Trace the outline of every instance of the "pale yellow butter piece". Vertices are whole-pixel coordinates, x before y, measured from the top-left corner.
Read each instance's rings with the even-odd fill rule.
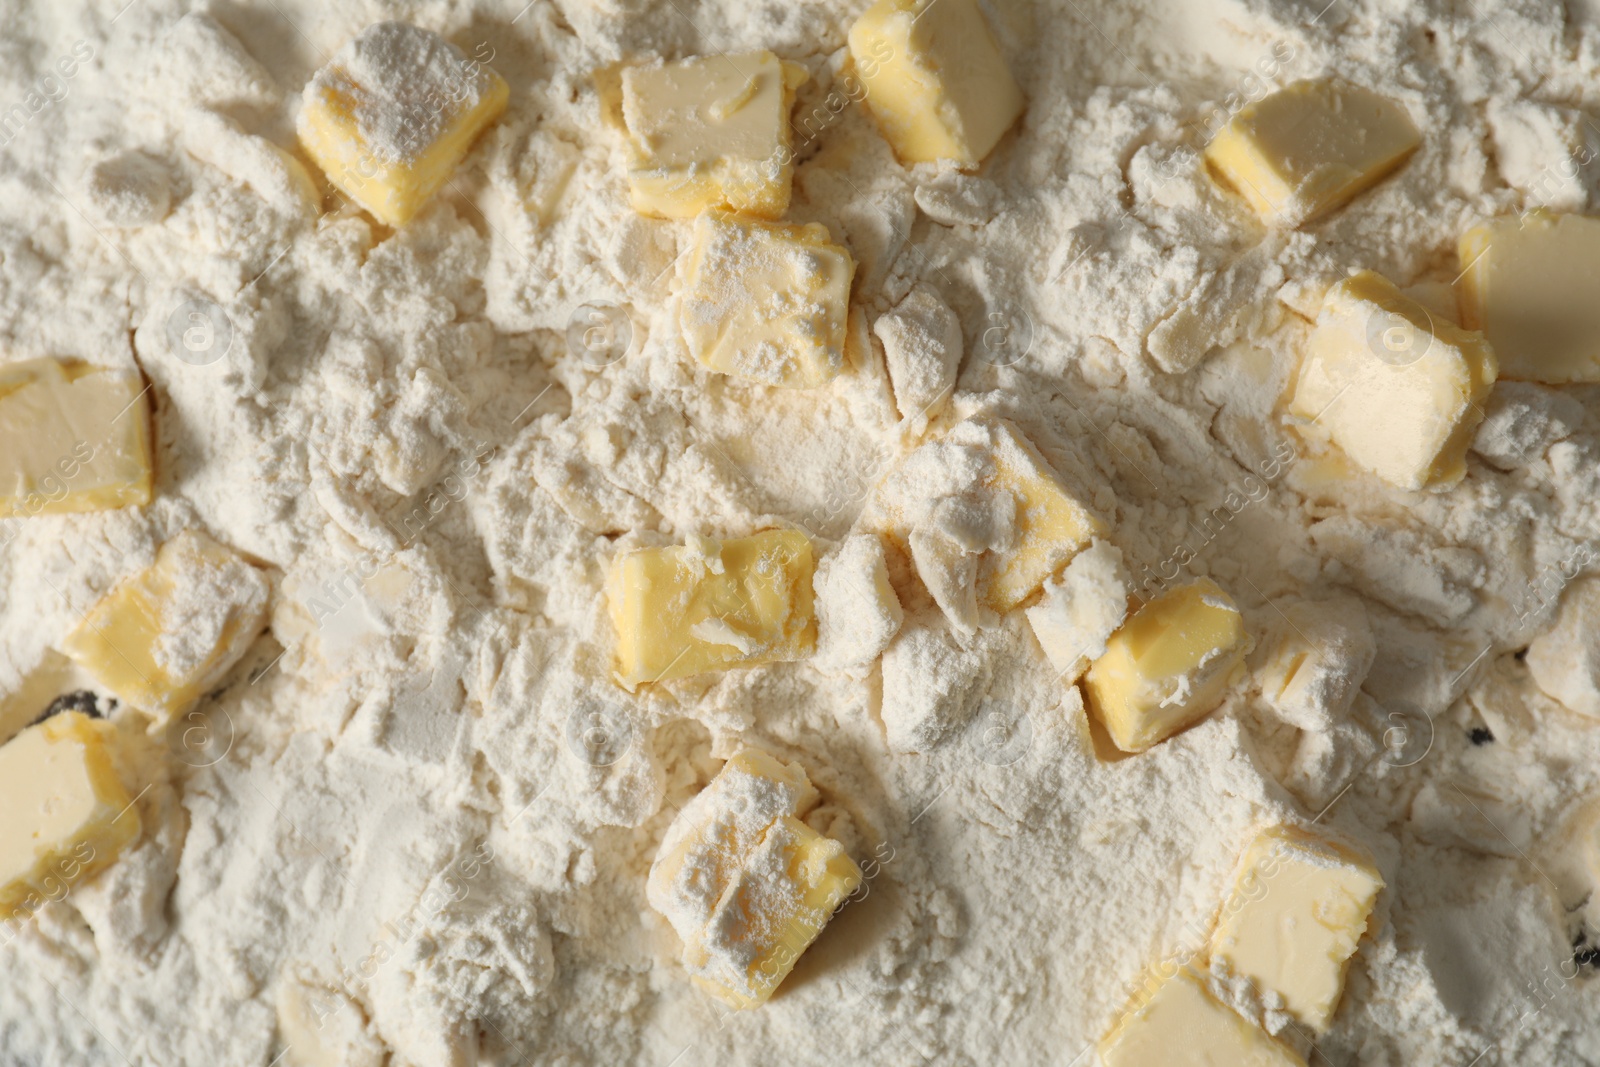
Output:
[[[1268,224],[1295,227],[1314,220],[1340,207],[1399,167],[1420,144],[1420,136],[1403,106],[1366,89],[1323,79],[1295,82],[1242,109],[1213,139],[1205,151],[1206,158]]]
[[[853,61],[866,91],[866,102],[898,157],[907,163],[949,160],[968,167],[980,163],[1023,112],[1026,103],[975,0],[877,0],[852,26],[847,37]]]
[[[103,743],[106,728],[78,712],[66,712],[27,729],[0,747],[0,918],[27,917],[48,902],[62,899],[76,881],[104,869],[141,833],[140,819]]]
[[[21,516],[106,509],[149,503],[153,494],[148,394],[138,372],[109,369],[44,357],[0,366],[0,515]]]
[[[88,613],[64,641],[61,650],[120,699],[162,721],[185,710],[237,662],[265,625],[270,585],[265,574],[204,534],[187,530],[163,545],[152,566],[115,586]]]
[[[1095,537],[1108,533],[1105,526],[1055,472],[1035,447],[1009,421],[994,421],[992,453],[995,473],[988,489],[1009,492],[1015,501],[1014,536],[1011,546],[988,553],[980,565],[977,581],[978,600],[1002,615],[1021,605]]]
[[[629,184],[633,206],[643,214],[668,218],[690,218],[708,210],[723,210],[772,219],[782,218],[790,203],[793,167],[790,115],[797,89],[810,77],[802,66],[782,61],[766,50],[748,53],[712,56],[628,68],[622,75],[622,111],[630,149]]]
[[[1374,272],[1361,272],[1330,288],[1306,345],[1288,409],[1309,439],[1330,441],[1357,465],[1401,488],[1413,490],[1458,481],[1466,471],[1465,458],[1497,374],[1497,357],[1482,335],[1437,318]]]
[[[812,388],[826,384],[844,368],[849,299],[855,264],[846,248],[832,243],[828,229],[820,224],[784,225],[755,222],[720,213],[706,213],[696,221],[683,272],[684,284],[679,313],[683,338],[691,354],[709,369],[774,386]]]
[[[697,537],[685,546],[634,550],[620,554],[610,566],[607,582],[608,607],[617,632],[618,680],[630,690],[641,683],[680,678],[715,670],[805,658],[815,649],[816,627],[813,605],[813,548],[806,535],[795,531],[774,530],[723,542]]]
[[[404,23],[389,21],[372,25],[338,51],[306,87],[296,129],[303,147],[336,187],[386,225],[399,226],[410,220],[459,165],[478,136],[505,111],[510,89],[500,76],[435,33]]]
[[[1108,640],[1106,650],[1091,666],[1085,678],[1089,702],[1118,748],[1126,752],[1143,752],[1215,710],[1238,675],[1251,644],[1240,613],[1230,598],[1210,579],[1203,579],[1167,592],[1140,607]]]
[[[1101,1067],[1306,1067],[1298,1054],[1216,999],[1207,989],[1203,978],[1188,966],[1178,966],[1165,976],[1154,969],[1141,979],[1141,988],[1115,1026],[1099,1043]]]
[[[1600,289],[1600,218],[1540,212],[1491,220],[1468,229],[1458,243],[1462,272],[1456,288],[1463,325],[1483,332],[1494,348],[1502,378],[1557,384],[1600,382],[1600,303],[1594,296]]]
[[[786,764],[757,749],[744,749],[729,760],[717,777],[680,812],[666,833],[647,881],[647,897],[653,907],[670,921],[683,943],[683,962],[696,983],[740,1010],[759,1006],[770,997],[844,900],[860,885],[862,874],[838,842],[811,829],[799,818],[816,805],[819,796],[798,764]]]
[[[1327,1028],[1341,996],[1349,962],[1356,950],[1384,882],[1369,857],[1319,834],[1282,824],[1262,832],[1245,851],[1234,890],[1222,910],[1211,944],[1212,968],[1229,977],[1250,979],[1259,994],[1280,997],[1287,1012],[1319,1033]]]

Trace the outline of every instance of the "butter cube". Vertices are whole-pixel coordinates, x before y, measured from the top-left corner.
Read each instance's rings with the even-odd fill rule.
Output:
[[[1092,664],[1085,678],[1089,702],[1119,749],[1126,752],[1143,752],[1214,711],[1238,676],[1250,643],[1239,609],[1211,579],[1201,579],[1165,593],[1140,607],[1108,641],[1106,651]]]
[[[1233,893],[1225,904],[1211,942],[1212,969],[1226,980],[1249,979],[1263,997],[1281,1001],[1285,1011],[1319,1033],[1327,1028],[1341,996],[1348,967],[1384,882],[1369,858],[1344,845],[1306,830],[1280,824],[1261,833],[1246,850]]]
[[[1019,607],[1094,537],[1106,533],[1104,525],[1016,427],[1004,420],[974,417],[959,423],[942,437],[921,446],[904,459],[876,490],[866,522],[892,534],[909,552],[921,579],[955,629],[970,634],[979,624],[980,607],[1002,614]]]
[[[753,222],[717,213],[700,215],[683,269],[684,286],[680,306],[682,336],[691,354],[709,369],[774,386],[812,388],[826,384],[844,368],[850,290],[855,266],[847,249],[832,243],[828,229],[820,224],[782,225]]]
[[[1330,729],[1347,714],[1376,657],[1377,645],[1365,608],[1354,598],[1319,602],[1301,601],[1283,608],[1283,623],[1276,642],[1260,673],[1263,700],[1290,724],[1305,730],[1322,731]]]
[[[262,572],[204,534],[187,531],[163,544],[152,566],[117,585],[98,602],[66,638],[61,650],[123,701],[163,722],[187,709],[237,663],[265,625],[270,583]]]
[[[1398,168],[1420,144],[1420,136],[1403,106],[1365,89],[1321,79],[1295,82],[1245,107],[1215,136],[1204,152],[1209,162],[1268,224],[1296,228],[1339,208]]]
[[[667,218],[691,218],[709,210],[724,210],[773,219],[781,218],[790,204],[793,165],[790,116],[796,91],[810,76],[800,65],[781,61],[768,50],[630,67],[622,73],[622,110],[631,158],[628,176],[633,207],[643,214]]]
[[[0,918],[28,917],[45,903],[64,898],[74,882],[106,868],[141,832],[141,822],[105,748],[103,727],[79,712],[65,712],[29,728],[0,747]]]
[[[618,680],[630,691],[640,683],[680,678],[715,670],[805,658],[813,651],[817,631],[813,607],[813,550],[805,534],[794,531],[774,530],[724,542],[694,537],[685,546],[634,550],[620,554],[611,565],[607,582],[609,609],[618,637]]]
[[[992,447],[993,475],[988,488],[1009,494],[1014,502],[1013,537],[1010,547],[989,552],[978,573],[978,596],[980,601],[1001,615],[1016,608],[1035,593],[1045,581],[1095,538],[1108,532],[1102,522],[1082,503],[1033,445],[1008,421],[998,419],[993,425]]]
[[[672,925],[683,943],[683,963],[698,984],[738,1009],[757,1007],[769,998],[841,904],[861,883],[862,874],[837,841],[818,834],[799,819],[817,803],[818,795],[801,767],[784,763],[758,750],[744,749],[727,762],[717,777],[679,812],[664,837],[647,881],[647,899]]]
[[[1303,1058],[1212,996],[1202,977],[1188,966],[1179,966],[1167,977],[1154,970],[1143,979],[1143,987],[1114,1027],[1098,1044],[1102,1067],[1159,1067],[1182,1064],[1191,1067],[1305,1067]]]
[[[374,24],[341,48],[307,85],[296,129],[305,151],[323,169],[331,183],[383,223],[397,227],[410,220],[460,163],[478,136],[504,112],[510,91],[503,78],[436,34],[405,23],[388,21]]]
[[[81,363],[45,358],[0,365],[0,515],[21,516],[106,509],[149,503],[152,497],[150,414],[146,390],[138,372],[112,370]]]
[[[980,163],[1024,111],[1025,101],[975,0],[877,0],[852,26],[847,37],[852,57],[866,91],[867,104],[899,158],[906,163],[950,160],[967,167]]]
[[[1600,218],[1537,211],[1524,216],[1494,219],[1468,229],[1458,243],[1463,271],[1456,288],[1463,325],[1482,331],[1494,347],[1502,377],[1556,384],[1600,382],[1600,309],[1593,297],[1600,284]]]
[[[1401,294],[1391,282],[1372,272],[1361,272],[1330,288],[1306,346],[1289,406],[1307,438],[1332,441],[1356,464],[1397,487],[1413,490],[1458,481],[1466,471],[1465,459],[1497,375],[1496,355],[1481,335],[1430,315],[1421,305]]]
[[[1525,658],[1529,675],[1539,690],[1571,711],[1593,718],[1600,718],[1600,576],[1580,575],[1561,592],[1558,607],[1544,631],[1529,644]]]

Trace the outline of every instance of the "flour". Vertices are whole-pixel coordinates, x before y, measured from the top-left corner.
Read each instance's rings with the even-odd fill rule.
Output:
[[[1419,6],[1392,0],[1154,0],[985,4],[1029,110],[979,171],[900,166],[860,102],[843,35],[862,5],[538,0],[522,12],[475,1],[380,12],[358,5],[84,1],[12,6],[0,49],[0,361],[62,355],[145,372],[156,416],[157,500],[147,509],[0,522],[0,733],[89,683],[53,650],[88,607],[183,530],[203,530],[268,568],[272,627],[188,718],[154,737],[133,708],[111,711],[146,832],[136,850],[20,927],[0,925],[0,1067],[309,1063],[452,1067],[475,1064],[1084,1063],[1156,960],[1201,957],[1242,849],[1267,822],[1314,820],[1372,851],[1387,884],[1316,1064],[1600,1064],[1593,885],[1570,842],[1600,784],[1589,638],[1600,480],[1595,390],[1497,387],[1462,483],[1442,494],[1396,491],[1284,425],[1281,399],[1327,286],[1361,268],[1435,299],[1457,274],[1456,239],[1474,220],[1539,207],[1594,211],[1594,5]],[[613,84],[618,63],[759,50],[807,67],[796,105],[793,223],[820,223],[857,263],[847,341],[826,387],[783,391],[707,371],[682,342],[680,266],[692,228],[632,212]],[[1198,725],[1138,756],[1118,760],[1020,611],[985,614],[967,596],[1017,519],[987,488],[982,427],[1004,419],[1101,520],[1136,595],[1207,575],[1229,594],[1258,645],[1251,678]],[[804,768],[814,788],[803,821],[840,842],[866,878],[768,1005],[734,1015],[692,983],[679,923],[710,906],[687,882],[665,895],[650,871],[725,760],[750,747]],[[819,657],[624,691],[614,685],[603,579],[613,552],[784,527],[806,528],[818,550]],[[1420,150],[1394,177],[1307,230],[1271,234],[1197,160],[1210,128],[1274,84],[1333,74],[1401,103],[1424,136]],[[510,107],[413,222],[392,233],[338,198],[295,144],[295,118],[317,71],[336,54],[368,92],[397,63],[409,71],[367,135],[399,156],[448,112],[413,105],[472,97],[489,66],[511,84]],[[1301,700],[1268,697],[1259,671],[1300,606],[1351,601],[1371,632],[1371,666],[1353,608],[1340,638],[1302,627],[1328,656]],[[397,25],[351,43],[391,13],[448,38],[445,50]],[[705,965],[732,967],[738,939],[711,939]]]

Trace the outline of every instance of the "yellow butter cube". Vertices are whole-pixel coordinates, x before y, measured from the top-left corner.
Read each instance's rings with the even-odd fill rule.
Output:
[[[769,998],[841,903],[860,885],[862,874],[837,841],[818,834],[799,819],[817,803],[818,795],[800,766],[784,763],[759,750],[745,749],[730,759],[716,778],[679,813],[665,835],[646,886],[650,904],[670,921],[684,945],[683,963],[698,984],[740,1010],[757,1006]]]
[[[1214,711],[1238,676],[1251,642],[1238,609],[1229,597],[1209,578],[1166,592],[1141,607],[1109,639],[1105,652],[1092,664],[1085,678],[1089,702],[1119,749],[1126,752],[1143,752]]]
[[[643,214],[668,218],[691,218],[707,210],[727,210],[777,220],[788,210],[791,194],[793,159],[790,117],[797,88],[810,76],[802,66],[781,61],[768,50],[633,67],[622,74],[622,110],[630,152],[629,183],[633,206]]]
[[[848,250],[832,242],[824,225],[782,225],[753,222],[717,212],[698,217],[684,267],[680,319],[683,338],[691,354],[709,369],[774,386],[811,388],[826,384],[844,368],[850,290],[855,267]]]
[[[104,869],[141,833],[140,818],[106,751],[104,727],[78,712],[66,712],[27,729],[0,747],[0,918],[27,917],[46,903],[64,898],[75,881]]]
[[[94,606],[63,642],[62,651],[123,701],[163,721],[187,709],[237,662],[264,627],[270,586],[265,575],[230,550],[202,534],[188,530],[162,545],[152,566],[117,585]]]
[[[1361,272],[1330,288],[1306,346],[1289,407],[1308,439],[1330,441],[1355,463],[1401,489],[1415,489],[1458,481],[1466,471],[1466,453],[1484,416],[1483,406],[1497,377],[1497,357],[1482,335],[1438,318],[1374,272]]]
[[[975,0],[877,0],[852,26],[847,37],[852,57],[866,91],[866,102],[900,160],[909,163],[951,160],[968,167],[980,163],[1024,111],[1025,101]]]
[[[1502,377],[1556,384],[1600,382],[1600,304],[1593,296],[1600,288],[1600,219],[1577,215],[1534,212],[1524,216],[1495,219],[1470,228],[1459,241],[1462,272],[1456,288],[1463,325],[1483,332],[1494,348]]]
[[[1247,848],[1233,892],[1224,906],[1211,942],[1212,969],[1230,978],[1249,978],[1260,995],[1280,998],[1286,1011],[1318,1032],[1326,1030],[1342,994],[1346,972],[1384,882],[1369,857],[1319,834],[1280,824],[1263,832]]]
[[[0,365],[0,515],[18,516],[95,510],[147,504],[152,496],[149,396],[138,372],[98,368],[84,363],[44,358]]]
[[[1014,536],[1010,547],[989,552],[979,567],[977,583],[979,601],[1003,615],[1021,605],[1095,537],[1108,533],[1103,523],[1082,503],[1033,445],[1009,421],[997,420],[994,424],[991,453],[995,472],[988,488],[1010,493],[1015,503]]]
[[[509,87],[499,75],[434,33],[402,22],[377,22],[345,45],[307,86],[296,129],[302,145],[336,187],[386,225],[397,227],[410,220],[460,163],[478,136],[503,113],[509,98]]]
[[[812,654],[817,630],[813,607],[813,549],[806,535],[795,531],[774,530],[724,542],[694,537],[686,546],[625,551],[612,562],[607,581],[608,607],[617,633],[618,681],[631,690],[641,683],[686,677],[708,671],[779,661],[798,660]]]
[[[1293,227],[1312,221],[1342,206],[1398,168],[1420,144],[1420,136],[1403,106],[1365,89],[1321,79],[1296,82],[1242,109],[1213,139],[1204,152],[1208,161],[1269,224]]]
[[[1154,969],[1142,978],[1140,989],[1115,1026],[1098,1044],[1102,1067],[1167,1067],[1181,1064],[1187,1067],[1305,1067],[1303,1058],[1211,995],[1201,976],[1188,966],[1178,966],[1166,974]]]

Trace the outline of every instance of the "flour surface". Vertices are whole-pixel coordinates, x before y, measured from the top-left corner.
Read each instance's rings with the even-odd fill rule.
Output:
[[[1201,951],[1242,848],[1270,820],[1315,820],[1371,850],[1387,884],[1317,1065],[1600,1065],[1600,908],[1573,842],[1600,794],[1595,581],[1567,584],[1600,562],[1600,390],[1497,390],[1463,483],[1444,493],[1396,491],[1293,435],[1281,402],[1326,287],[1365,268],[1448,310],[1457,236],[1476,219],[1534,208],[1596,211],[1600,9],[1588,1],[1421,4],[1401,0],[984,0],[1029,110],[979,171],[900,166],[864,108],[844,42],[861,0],[575,0],[407,2],[22,0],[0,17],[0,361],[62,355],[145,373],[158,427],[156,502],[142,510],[0,521],[0,737],[87,683],[53,650],[92,603],[182,529],[202,529],[269,569],[273,625],[193,718],[151,737],[131,709],[115,710],[146,833],[122,861],[0,940],[0,1067],[265,1067],[321,1041],[332,1063],[396,1067],[496,1065],[1086,1064],[1148,964]],[[922,583],[907,554],[864,540],[881,487],[965,485],[959,434],[926,469],[905,461],[968,419],[1015,425],[1106,524],[1104,581],[1148,592],[1207,574],[1240,606],[1255,643],[1250,681],[1201,724],[1135,758],[1107,760],[1083,708],[1021,610],[999,617]],[[614,85],[622,62],[764,49],[808,68],[795,113],[794,223],[823,223],[857,263],[844,374],[820,390],[772,389],[704,371],[681,342],[676,262],[691,228],[630,209]],[[803,820],[841,842],[867,878],[767,1006],[731,1015],[688,980],[674,927],[647,900],[647,876],[674,815],[744,746],[801,766],[820,796]],[[779,525],[810,531],[824,572],[824,657],[622,691],[614,682],[604,566],[618,549],[745,535]],[[311,77],[360,32],[388,19],[443,33],[460,54],[423,56],[447,80],[465,56],[508,80],[510,107],[415,221],[393,232],[341,201],[295,144],[295,117]],[[1421,150],[1392,178],[1306,230],[1272,233],[1198,161],[1209,132],[1271,86],[1331,74],[1399,101],[1424,135]],[[1337,603],[1342,656],[1303,698],[1260,692],[1288,618]],[[918,511],[926,557],[958,568],[1011,537],[1010,516]],[[1103,640],[1104,619],[1062,612],[1057,627]],[[1370,654],[1371,670],[1354,693],[1339,673]],[[399,50],[354,58],[376,77]],[[1221,990],[1274,1026],[1270,1006]]]

